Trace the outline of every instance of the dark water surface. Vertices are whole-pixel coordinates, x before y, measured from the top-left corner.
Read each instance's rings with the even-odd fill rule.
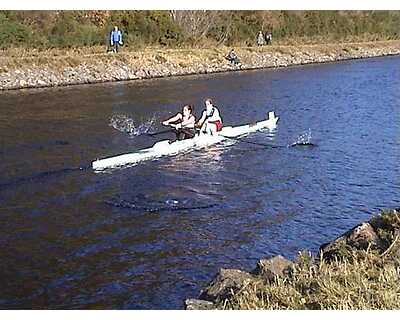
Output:
[[[280,254],[293,259],[301,248],[316,252],[321,244],[330,240],[384,208],[399,206],[400,192],[399,169],[400,149],[400,57],[393,57],[275,70],[268,70],[51,89],[6,92],[0,93],[0,218],[0,308],[44,308],[181,309],[185,298],[195,297],[221,267],[252,269],[259,257]],[[159,123],[184,103],[193,103],[199,116],[202,98],[213,97],[221,109],[225,123],[235,125],[263,119],[268,111],[274,110],[280,118],[276,131],[251,134],[245,138],[250,141],[282,145],[292,144],[303,133],[317,146],[309,146],[273,149],[233,141],[208,148],[123,169],[94,173],[88,166],[92,160],[148,147],[159,139],[128,134],[127,121],[137,127],[153,118],[154,130],[162,129]],[[123,122],[119,132],[109,124],[117,118]]]

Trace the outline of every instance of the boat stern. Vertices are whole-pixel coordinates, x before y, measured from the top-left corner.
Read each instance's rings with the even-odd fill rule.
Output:
[[[271,120],[276,118],[275,113],[274,111],[270,111],[269,113],[268,111],[268,118],[266,119]]]
[[[270,126],[275,127],[279,119],[279,117],[276,117],[275,113],[274,111],[270,111],[269,113],[268,111],[268,121],[270,124]]]

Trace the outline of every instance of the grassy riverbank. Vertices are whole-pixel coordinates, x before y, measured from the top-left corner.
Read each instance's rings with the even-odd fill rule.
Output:
[[[252,53],[267,54],[288,54],[295,55],[301,52],[305,52],[310,51],[321,54],[339,53],[344,50],[346,52],[359,50],[363,48],[368,49],[384,49],[390,47],[396,47],[400,48],[400,40],[389,40],[387,41],[353,42],[339,43],[307,44],[281,45],[277,45],[257,47],[233,47],[219,46],[208,48],[199,48],[171,49],[158,46],[148,47],[143,49],[127,48],[122,48],[120,53],[116,54],[106,53],[105,46],[100,46],[73,48],[60,48],[44,49],[22,48],[16,47],[1,50],[0,63],[0,72],[10,69],[36,66],[39,65],[51,65],[59,68],[63,68],[69,66],[75,66],[79,64],[96,62],[107,63],[116,61],[127,62],[136,62],[140,63],[155,62],[190,63],[191,60],[197,60],[201,62],[208,62],[212,61],[225,62],[224,57],[232,47],[245,64]]]
[[[262,68],[281,67],[312,63],[317,63],[400,54],[400,41],[387,41],[354,43],[281,46],[276,45],[259,47],[234,47],[242,63],[234,66],[224,58],[231,47],[218,46],[210,48],[194,49],[170,49],[162,47],[150,47],[140,50],[135,50],[131,48],[123,48],[119,54],[105,52],[105,47],[99,46],[70,49],[34,49],[12,48],[3,50],[0,60],[0,89],[13,89],[43,87],[78,84],[140,79],[181,75],[208,73]]]
[[[339,310],[400,309],[400,287],[398,269],[400,262],[398,258],[394,260],[389,257],[381,257],[379,253],[371,252],[367,253],[351,252],[351,260],[346,259],[329,263],[322,259],[314,262],[307,256],[300,257],[294,266],[292,274],[286,278],[278,277],[270,283],[265,283],[260,279],[249,282],[244,290],[218,305],[222,309],[246,309],[250,310],[261,309],[330,309]]]
[[[301,253],[293,263],[283,259],[261,260],[256,270],[251,273],[242,274],[240,278],[231,271],[232,278],[218,276],[202,294],[209,297],[213,292],[213,301],[207,308],[226,309],[339,309],[349,309],[353,310],[370,309],[400,309],[400,210],[388,210],[375,217],[368,222],[356,227],[334,241],[321,247],[321,255],[315,258],[306,253]]]

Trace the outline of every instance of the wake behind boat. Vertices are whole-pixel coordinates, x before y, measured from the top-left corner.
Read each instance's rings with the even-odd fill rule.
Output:
[[[276,128],[277,122],[279,118],[274,115],[276,114],[272,111],[268,113],[268,119],[259,122],[233,127],[230,126],[224,127],[214,135],[204,134],[196,135],[194,138],[177,141],[171,143],[167,140],[160,141],[156,143],[150,148],[145,149],[135,152],[98,160],[92,162],[92,168],[95,170],[100,170],[128,165],[133,165],[143,161],[159,158],[163,156],[172,155],[192,149],[198,149],[213,145],[230,138],[234,138],[263,129],[267,129],[271,130]]]

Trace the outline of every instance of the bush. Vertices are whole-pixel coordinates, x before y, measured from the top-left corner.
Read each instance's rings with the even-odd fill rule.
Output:
[[[116,25],[123,31],[124,42],[132,46],[153,45],[175,46],[180,45],[183,39],[182,32],[179,28],[173,21],[169,15],[168,11],[120,11],[112,13],[108,25],[108,34],[114,25]]]
[[[262,27],[262,20],[257,16],[257,12],[248,11],[248,12],[245,11],[240,14],[234,14],[233,16],[230,34],[226,45],[233,45],[237,43],[239,44],[243,44],[247,46],[251,46],[256,44],[256,37],[259,31]]]
[[[273,32],[273,43],[310,43],[376,40],[399,39],[400,11],[249,11],[161,11],[153,10],[151,11],[0,11],[0,47],[15,46],[40,47],[75,47],[107,44],[110,32],[115,24],[122,30],[125,44],[136,48],[157,45],[169,47],[191,47],[223,45],[255,45],[257,35],[260,30]]]
[[[10,21],[8,17],[4,13],[0,13],[0,47],[3,48],[9,47],[15,45],[15,46],[26,45],[34,44],[35,37],[33,33],[33,30],[26,26],[18,22]]]
[[[57,47],[68,47],[87,46],[94,45],[103,44],[103,36],[100,30],[94,25],[90,23],[87,24],[81,23],[75,18],[73,12],[62,12],[50,32],[49,38],[49,42],[52,46]]]

